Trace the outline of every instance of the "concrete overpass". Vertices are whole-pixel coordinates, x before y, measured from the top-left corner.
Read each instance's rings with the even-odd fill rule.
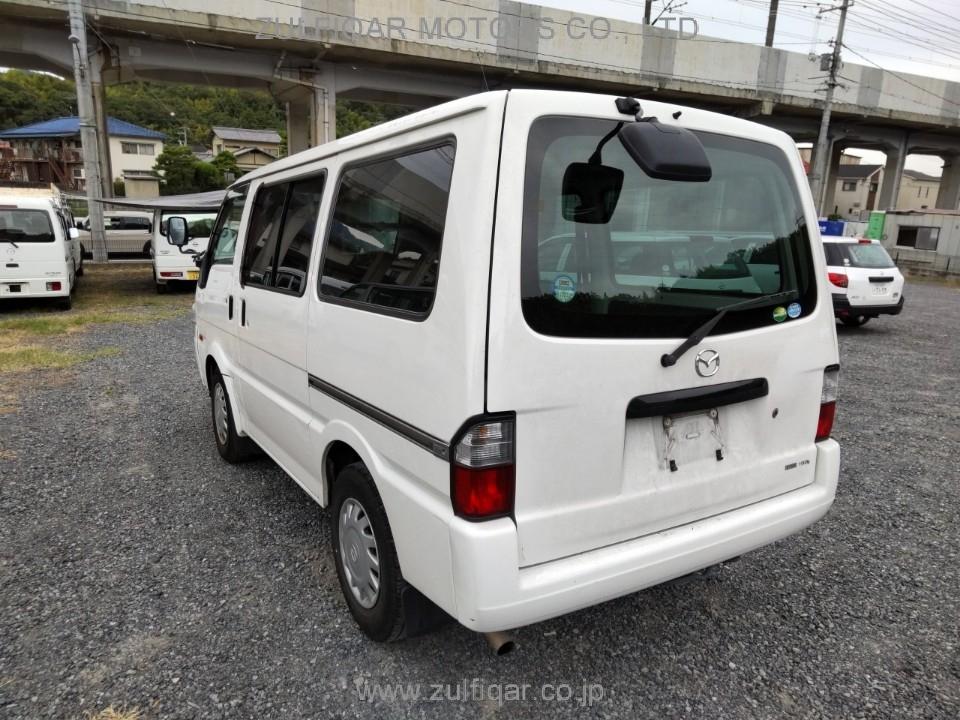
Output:
[[[142,79],[266,88],[288,106],[288,144],[292,152],[335,137],[334,102],[341,98],[424,105],[490,88],[543,86],[655,97],[753,118],[784,129],[799,142],[815,138],[822,102],[820,60],[802,54],[504,0],[259,0],[247,4],[225,0],[85,0],[92,43],[99,48],[95,66],[103,84]],[[846,83],[836,92],[831,169],[834,173],[843,147],[876,147],[887,153],[887,170],[880,194],[880,207],[890,207],[897,196],[904,160],[911,153],[939,155],[946,163],[938,206],[957,208],[960,198],[960,83],[887,71],[846,62],[841,73]],[[0,0],[0,65],[37,68],[68,74],[72,62],[64,0]],[[836,183],[826,182],[827,197]]]

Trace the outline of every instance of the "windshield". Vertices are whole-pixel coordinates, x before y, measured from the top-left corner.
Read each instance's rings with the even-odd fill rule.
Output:
[[[781,322],[812,312],[816,299],[812,259],[802,206],[785,153],[770,144],[698,132],[712,167],[712,179],[704,184],[651,179],[631,160],[617,140],[603,147],[602,164],[620,169],[626,174],[618,204],[608,224],[583,224],[563,219],[562,180],[570,163],[585,163],[616,122],[577,118],[551,117],[538,120],[532,127],[528,147],[524,197],[522,278],[523,311],[528,324],[539,333],[573,337],[682,337],[691,332],[722,307],[742,299],[795,291],[795,300],[772,299],[771,304],[728,313],[715,332],[729,332]]]
[[[0,209],[0,242],[25,243],[38,243],[53,242],[55,238],[48,211],[37,209]]]
[[[879,243],[825,243],[825,252],[828,265],[876,269],[894,268],[895,264],[886,251]]]
[[[212,232],[217,217],[217,213],[185,213],[173,211],[163,213],[161,221],[161,233],[166,236],[167,219],[172,216],[184,217],[187,222],[189,235],[191,239],[202,239],[209,238]]]

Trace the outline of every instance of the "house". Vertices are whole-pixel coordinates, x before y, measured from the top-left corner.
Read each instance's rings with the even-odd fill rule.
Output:
[[[869,215],[869,211],[876,209],[877,197],[883,174],[883,165],[865,164],[849,162],[840,164],[837,169],[834,202],[834,212],[846,220],[861,220]]]
[[[896,208],[898,210],[924,210],[936,207],[940,184],[940,177],[929,175],[915,170],[905,169],[902,176]]]
[[[1,179],[18,182],[54,183],[63,190],[83,190],[85,186],[79,117],[73,116],[43,121],[0,132],[0,140],[7,141],[13,149],[13,157],[5,163],[7,177]],[[114,180],[123,180],[125,172],[152,172],[156,158],[163,150],[165,134],[115,118],[110,117],[107,122],[110,161]]]
[[[246,172],[271,162],[281,156],[282,137],[274,130],[266,130],[213,126],[212,152],[214,156],[223,151],[227,151],[233,154],[241,171]]]

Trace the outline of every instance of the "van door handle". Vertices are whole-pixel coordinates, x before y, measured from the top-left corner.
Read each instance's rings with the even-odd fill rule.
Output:
[[[245,299],[241,299],[241,323],[240,321],[241,326],[246,326],[246,304]]]
[[[228,320],[232,320],[234,309],[234,299],[231,294],[228,298]]]

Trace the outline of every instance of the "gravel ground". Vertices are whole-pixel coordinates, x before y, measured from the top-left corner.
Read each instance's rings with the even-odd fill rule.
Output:
[[[960,491],[956,459],[960,444],[960,291],[914,282],[904,314],[840,332],[843,373],[837,436],[844,448],[838,502],[826,519],[804,533],[751,554],[710,580],[650,590],[519,631],[521,650],[503,658],[491,658],[478,636],[456,625],[401,644],[382,646],[365,640],[351,621],[337,585],[323,512],[269,460],[231,468],[216,453],[192,355],[189,317],[140,327],[102,326],[74,340],[84,347],[120,346],[121,356],[96,360],[53,386],[43,377],[22,395],[20,412],[0,417],[0,713],[0,718],[78,718],[112,704],[139,708],[145,718],[489,717],[960,718]],[[419,684],[420,698],[368,702],[360,695],[378,682]],[[431,699],[437,685],[454,699]],[[583,707],[584,685],[595,700]],[[477,679],[469,695],[461,686]]]

